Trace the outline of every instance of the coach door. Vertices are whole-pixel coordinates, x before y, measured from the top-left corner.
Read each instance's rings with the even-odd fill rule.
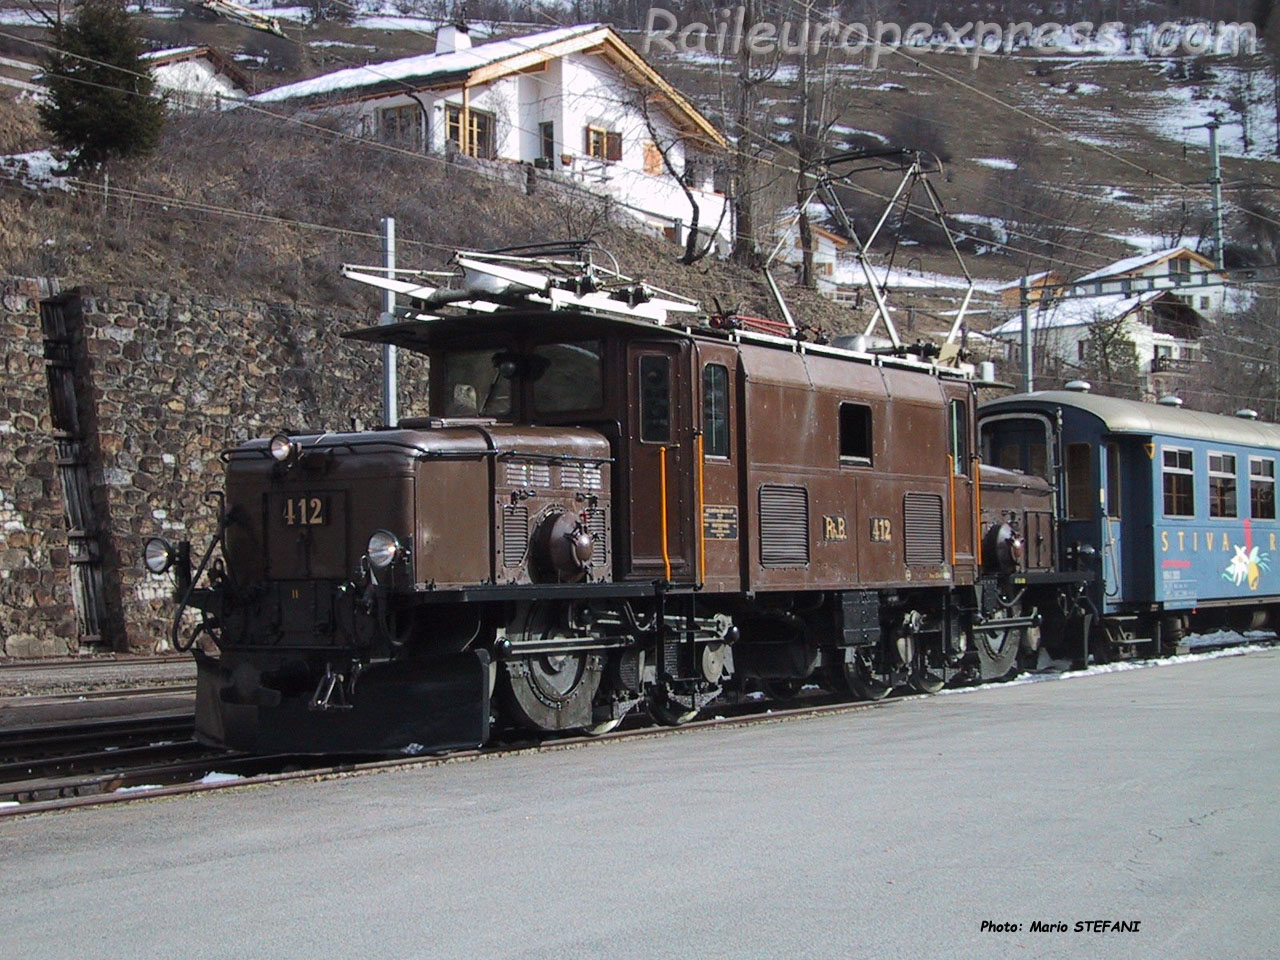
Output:
[[[950,555],[947,559],[952,563],[955,582],[971,582],[975,563],[975,467],[973,429],[970,416],[969,388],[967,384],[948,385],[945,392],[947,399],[946,419],[948,460],[948,515],[946,519],[949,530]]]
[[[742,590],[742,571],[747,568],[743,552],[745,541],[742,532],[745,510],[740,501],[740,477],[743,443],[738,391],[739,379],[737,348],[726,345],[701,343],[697,345],[696,386],[699,403],[701,473],[699,477],[700,525],[696,532],[698,539],[698,577],[707,592]]]
[[[680,582],[692,582],[697,573],[694,561],[695,473],[694,437],[689,369],[689,343],[681,341],[630,342],[627,353],[629,394],[627,415],[628,473],[627,495],[630,569],[626,575],[634,579],[669,579]]]

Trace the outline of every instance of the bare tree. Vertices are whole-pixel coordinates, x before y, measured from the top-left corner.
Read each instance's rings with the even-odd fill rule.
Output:
[[[716,237],[730,208],[729,200],[722,204],[720,218],[704,239],[701,233],[701,206],[695,192],[695,175],[700,166],[689,157],[691,148],[710,157],[707,141],[700,137],[680,132],[674,125],[661,125],[654,114],[654,104],[661,102],[661,94],[652,88],[640,87],[631,105],[641,114],[650,141],[660,158],[664,170],[680,188],[687,199],[690,210],[690,219],[680,263],[690,265],[703,259],[714,249]],[[682,157],[683,161],[678,167],[676,156]]]

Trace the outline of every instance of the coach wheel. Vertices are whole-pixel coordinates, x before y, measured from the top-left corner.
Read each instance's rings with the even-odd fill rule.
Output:
[[[1005,677],[1014,668],[1022,645],[1025,628],[1002,629],[976,631],[974,639],[980,666],[980,677],[985,680],[999,679]],[[1003,608],[992,615],[992,620],[1000,620],[1020,615],[1020,611],[1015,607]]]
[[[946,680],[932,671],[928,666],[923,664],[911,672],[909,683],[912,688],[922,694],[932,695],[941,691],[946,684]]]
[[[844,674],[846,682],[855,699],[875,701],[884,699],[892,690],[892,685],[877,677],[867,659],[867,654],[860,651],[854,655],[854,659],[844,662]]]

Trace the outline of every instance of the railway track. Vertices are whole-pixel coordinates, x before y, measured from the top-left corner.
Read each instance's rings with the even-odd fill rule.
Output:
[[[807,691],[788,704],[749,697],[713,705],[712,716],[677,727],[651,726],[635,716],[614,732],[600,736],[572,736],[541,740],[522,739],[493,743],[478,749],[451,751],[433,755],[375,759],[302,756],[256,756],[206,749],[190,738],[134,748],[116,748],[80,757],[65,755],[45,759],[44,776],[9,782],[5,770],[18,768],[0,765],[0,817],[28,814],[243,786],[374,773],[387,770],[425,768],[454,762],[545,753],[594,745],[883,709],[928,697],[913,693],[897,695],[875,702],[852,702],[822,691]],[[1279,645],[1277,638],[1251,639],[1245,645],[1229,642],[1198,644],[1192,653],[1199,654],[1239,650],[1241,654]],[[1053,680],[1064,673],[1027,674],[1027,679]],[[1134,668],[1168,661],[1129,661]],[[111,769],[94,769],[95,762],[115,766]],[[138,721],[138,730],[144,730],[146,722],[149,718]],[[0,756],[5,740],[0,736]]]

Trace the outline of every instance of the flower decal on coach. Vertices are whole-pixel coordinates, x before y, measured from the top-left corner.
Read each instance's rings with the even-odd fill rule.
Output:
[[[1245,545],[1233,545],[1234,553],[1222,575],[1223,579],[1233,582],[1237,587],[1247,581],[1250,591],[1257,591],[1262,573],[1270,568],[1269,553],[1259,551],[1258,547],[1252,543],[1252,531],[1250,521],[1246,519],[1244,523]]]

